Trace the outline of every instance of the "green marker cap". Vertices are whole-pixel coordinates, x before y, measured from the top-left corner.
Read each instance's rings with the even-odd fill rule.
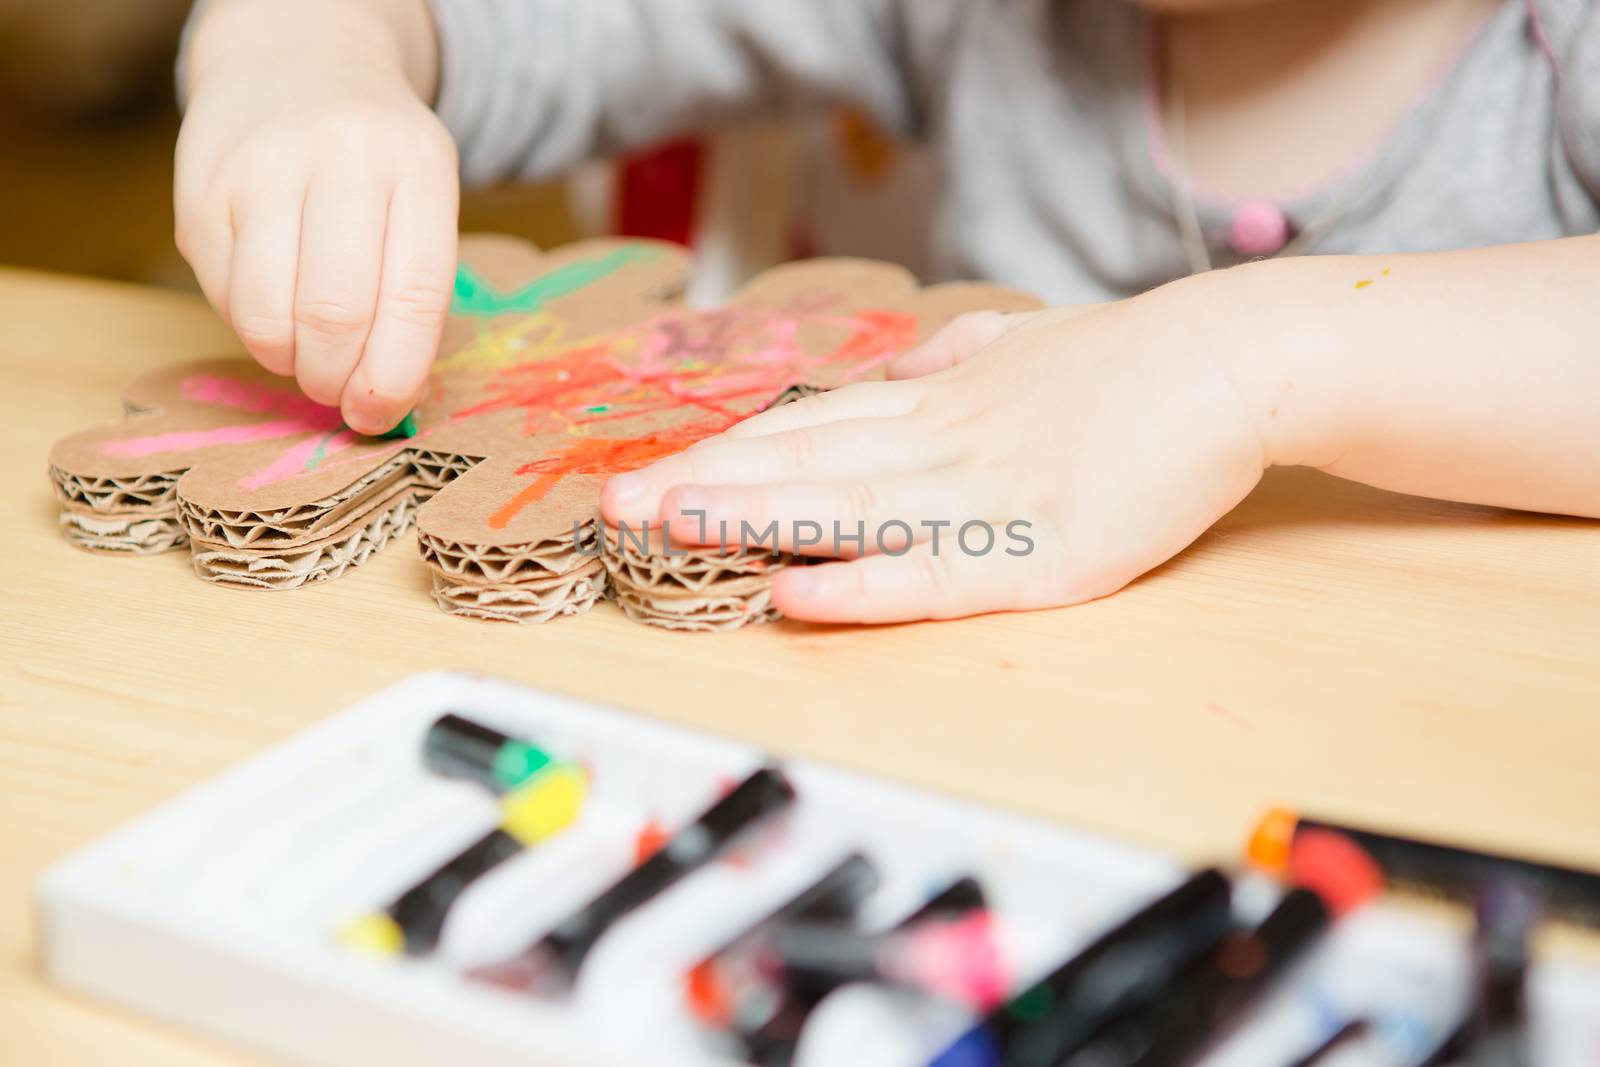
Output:
[[[443,716],[433,723],[423,740],[423,764],[435,773],[475,781],[500,794],[523,786],[552,763],[552,757],[536,745],[509,736],[489,726],[452,713]]]
[[[501,788],[508,790],[515,789],[531,779],[551,763],[551,757],[541,749],[523,741],[511,740],[501,746],[493,757],[492,776]]]

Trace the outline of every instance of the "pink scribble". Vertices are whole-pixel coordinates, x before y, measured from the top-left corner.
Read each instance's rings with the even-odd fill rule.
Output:
[[[308,438],[287,449],[264,468],[239,480],[238,485],[242,488],[251,490],[299,476],[319,467],[321,458],[349,448],[358,440],[357,434],[345,428],[327,437]],[[331,468],[341,464],[326,464]]]
[[[220,446],[299,435],[311,430],[300,420],[284,420],[245,426],[231,426],[202,431],[181,431],[109,442],[103,448],[105,454],[126,457],[138,457],[157,453],[197,450]]]
[[[340,425],[342,420],[338,409],[316,403],[291,386],[280,388],[255,384],[219,375],[199,374],[180,381],[179,390],[185,397],[196,402],[260,414],[277,413],[305,421],[311,429],[326,429]]]
[[[178,384],[181,394],[195,402],[258,414],[276,414],[284,417],[271,421],[194,431],[179,431],[108,442],[102,449],[106,454],[123,457],[139,457],[158,453],[197,450],[329,431],[343,425],[339,410],[317,404],[291,389],[278,389],[257,385],[214,374],[199,374],[184,379]]]

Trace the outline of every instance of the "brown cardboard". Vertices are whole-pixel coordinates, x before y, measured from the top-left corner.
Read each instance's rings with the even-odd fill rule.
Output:
[[[67,539],[89,549],[141,554],[189,545],[197,573],[211,582],[276,590],[333,578],[364,561],[414,524],[439,606],[453,613],[496,619],[539,620],[588,609],[613,582],[629,615],[663,625],[719,629],[772,615],[767,595],[772,569],[792,561],[762,554],[619,552],[597,526],[598,489],[611,474],[647,464],[728,427],[797,386],[823,390],[881,375],[886,361],[963,310],[1036,306],[1018,293],[974,284],[921,289],[898,267],[858,260],[818,260],[788,265],[761,275],[723,308],[694,310],[679,304],[689,264],[681,248],[657,242],[589,240],[544,255],[512,237],[464,237],[454,308],[428,389],[416,411],[419,433],[408,441],[364,438],[345,430],[336,411],[308,402],[293,385],[238,357],[162,368],[132,384],[124,397],[127,418],[60,440],[51,453],[51,474]]]

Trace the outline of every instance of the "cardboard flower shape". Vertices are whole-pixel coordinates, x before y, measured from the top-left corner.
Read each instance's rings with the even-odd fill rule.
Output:
[[[965,310],[1035,306],[1021,294],[980,284],[919,288],[906,272],[883,263],[814,259],[763,273],[720,309],[689,309],[679,303],[690,264],[684,250],[659,242],[590,240],[546,254],[510,237],[464,237],[451,317],[411,439],[360,436],[343,425],[338,411],[306,400],[293,385],[236,356],[163,368],[134,382],[125,393],[126,418],[58,441],[50,457],[66,538],[90,550],[144,554],[188,546],[197,575],[212,582],[261,589],[285,589],[341,576],[414,526],[439,607],[454,614],[512,621],[541,621],[586,610],[611,588],[631,617],[677,628],[722,629],[773,617],[767,597],[772,570],[794,562],[778,553],[715,548],[683,554],[600,528],[597,493],[607,476],[647,464],[735,424],[796,386],[827,389],[879,376],[892,357]]]

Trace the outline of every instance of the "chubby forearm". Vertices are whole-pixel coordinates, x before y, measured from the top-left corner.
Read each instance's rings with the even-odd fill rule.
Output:
[[[434,101],[439,79],[439,44],[426,0],[207,0],[194,12],[178,77],[186,97],[212,72],[240,66],[297,70],[304,62],[325,59],[329,64],[386,68],[400,73],[424,102]]]
[[[1259,428],[1268,463],[1312,465],[1340,476],[1396,491],[1497,506],[1600,517],[1600,236],[1447,253],[1313,257],[1261,263],[1192,280],[1196,312],[1229,338],[1227,364]]]

